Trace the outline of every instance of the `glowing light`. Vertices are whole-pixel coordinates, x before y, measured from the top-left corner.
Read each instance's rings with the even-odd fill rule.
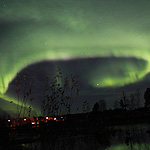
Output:
[[[95,68],[91,69],[89,75],[88,73],[87,79],[89,80],[89,84],[95,87],[95,88],[104,87],[110,87],[115,86],[113,87],[122,86],[130,83],[134,83],[140,80],[141,79],[149,72],[150,64],[146,61],[142,59],[125,59],[122,58],[117,60],[110,59],[104,64],[99,64],[99,66],[95,66]],[[98,69],[101,68],[102,70]],[[90,65],[89,67],[91,67]]]
[[[10,122],[10,120],[7,121]]]
[[[141,12],[139,9],[140,2],[137,2],[133,13],[131,13],[132,9],[129,11],[128,7],[124,7],[124,3],[119,3],[119,8],[123,8],[124,12],[120,13],[119,9],[113,9],[117,6],[112,2],[108,3],[104,1],[93,1],[92,4],[96,4],[100,7],[96,7],[90,4],[92,3],[88,0],[86,4],[88,7],[78,7],[82,5],[82,1],[71,2],[67,3],[64,1],[59,2],[61,7],[57,6],[55,2],[47,3],[43,3],[43,0],[38,2],[39,7],[34,7],[34,3],[30,4],[23,2],[23,6],[20,1],[15,1],[11,7],[3,7],[0,15],[0,19],[4,21],[8,25],[9,35],[5,32],[1,33],[1,41],[0,48],[3,55],[0,59],[0,66],[1,70],[0,79],[0,93],[6,93],[9,84],[18,72],[28,65],[39,61],[48,59],[48,60],[72,58],[99,57],[109,57],[113,56],[118,57],[131,57],[145,59],[149,64],[150,62],[149,54],[150,56],[149,31],[146,27],[150,24],[148,19],[150,10],[146,9],[147,3],[143,2],[140,8]],[[20,11],[19,15],[15,12],[16,5]],[[100,18],[102,8],[105,14]],[[23,26],[19,25],[18,22],[23,22],[25,22]],[[104,6],[110,6],[109,13],[108,13],[108,7],[100,8]],[[70,15],[66,14],[70,11],[70,5],[72,9]],[[113,86],[114,85],[106,82],[106,87],[108,84]],[[132,7],[132,2],[128,4]],[[53,5],[55,9],[50,9]],[[116,18],[114,14],[119,14]],[[132,24],[128,22],[132,19]],[[13,27],[10,25],[16,23]],[[131,83],[130,81],[123,84]],[[7,30],[7,25],[4,29]],[[134,16],[129,14],[136,14]],[[30,24],[27,23],[31,20]]]
[[[53,119],[56,120],[56,118]]]
[[[3,105],[3,107],[0,106],[1,109],[4,110],[11,111],[9,112],[13,113],[17,112],[16,107],[16,105],[20,106],[25,107],[23,103],[22,102],[18,102],[15,98],[2,94],[0,94],[0,98],[1,100],[5,100],[5,102],[10,102],[9,103],[5,103],[7,104]],[[32,108],[34,109],[32,111],[36,114],[34,115],[38,115],[41,113],[37,111],[39,110],[37,107],[33,106]],[[29,107],[31,105],[26,104],[26,107]],[[14,103],[10,103],[12,100],[13,102]]]
[[[26,119],[23,120],[26,121]]]
[[[32,122],[32,125],[36,124],[34,123],[36,122]]]
[[[141,62],[135,66],[130,63],[115,64],[112,68],[107,67],[98,65],[90,70],[91,73],[85,75],[86,83],[94,88],[105,87],[121,86],[136,82],[142,79],[149,72],[150,64],[150,48],[149,39],[150,32],[148,29],[150,22],[149,18],[150,10],[148,7],[150,3],[149,1],[144,2],[138,1],[136,3],[130,2],[120,2],[116,8],[116,3],[113,1],[108,2],[103,0],[100,1],[96,0],[91,1],[87,0],[86,7],[83,7],[85,2],[80,0],[78,1],[67,1],[63,0],[59,2],[59,6],[55,1],[50,2],[39,0],[35,6],[34,1],[30,3],[22,2],[15,0],[11,7],[9,5],[2,3],[2,6],[6,6],[1,8],[0,19],[4,22],[1,24],[0,57],[0,93],[3,94],[8,90],[9,84],[14,78],[16,74],[30,64],[45,60],[61,60],[81,58],[108,57],[108,58],[115,57],[130,57],[144,60],[147,63],[143,65]],[[144,69],[138,70],[138,65],[142,64]],[[19,13],[13,11],[17,8]],[[101,14],[103,9],[103,15]],[[3,99],[7,101],[9,99]]]
[[[45,118],[48,120],[48,117]]]

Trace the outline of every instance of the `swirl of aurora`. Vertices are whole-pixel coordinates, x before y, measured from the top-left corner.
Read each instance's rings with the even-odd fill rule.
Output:
[[[91,58],[91,59],[97,57],[101,58],[105,57],[110,58],[114,57],[117,58],[121,57],[126,58],[135,58],[140,61],[136,64],[133,64],[129,62],[124,62],[113,65],[114,64],[108,66],[105,64],[97,65],[91,68],[90,72],[85,78],[90,86],[98,88],[102,87],[121,86],[131,83],[134,83],[142,79],[145,75],[149,73],[150,61],[150,29],[149,31],[150,23],[149,17],[150,15],[150,1],[137,0],[133,1],[129,1],[113,0],[109,1],[101,0],[78,0],[80,1],[72,0],[73,1],[65,0],[40,0],[36,1],[22,0],[21,1],[15,0],[10,0],[6,1],[2,0],[0,3],[0,91],[2,98],[9,86],[9,84],[15,77],[17,72],[34,63],[46,60],[65,60]],[[109,75],[109,70],[112,70],[113,76]],[[105,70],[106,74],[102,73],[102,69]],[[123,76],[119,70],[123,70]],[[140,70],[137,65],[141,65]]]

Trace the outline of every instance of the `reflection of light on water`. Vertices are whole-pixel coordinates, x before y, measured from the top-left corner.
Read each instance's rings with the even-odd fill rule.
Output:
[[[106,149],[108,150],[129,150],[129,147],[125,145],[114,145],[116,146],[112,146],[108,148]]]
[[[112,146],[104,150],[130,150],[131,146],[130,148],[130,145],[128,146],[124,144],[120,145],[118,145]],[[149,143],[143,143],[139,144],[134,144],[133,146],[133,150],[149,150]]]
[[[23,148],[25,145],[26,144],[22,144]]]
[[[22,144],[23,149],[28,149],[30,146],[30,144]]]
[[[96,140],[94,137],[92,145],[91,144],[90,142],[91,138],[90,136],[89,140],[87,137],[87,141],[84,141],[83,137],[81,137],[81,135],[74,136],[68,137],[66,135],[66,140],[69,140],[70,138],[75,139],[73,140],[79,139],[79,144],[78,142],[76,143],[77,145],[82,143],[86,144],[85,145],[93,146],[94,143],[94,146],[96,142],[98,145],[99,143],[100,149],[94,149],[97,150],[131,150],[132,145],[133,146],[133,150],[150,150],[149,147],[150,146],[149,141],[150,141],[149,134],[148,135],[146,131],[149,129],[145,123],[142,127],[138,125],[128,126],[122,126],[121,131],[116,129],[120,129],[120,125],[119,127],[115,127],[116,131],[115,137],[110,135],[109,134],[110,138],[108,137],[105,139],[108,144],[106,143],[105,147],[107,147],[108,148],[104,148],[102,144],[101,146],[99,142],[97,143],[97,138]],[[125,143],[125,140],[128,134],[126,136],[126,128],[130,129],[131,136],[134,141],[135,142],[131,141],[129,144],[129,146],[128,147]],[[39,121],[37,118],[36,121],[35,121],[31,119],[35,119],[30,117],[31,121],[30,124],[32,124],[32,128],[39,127],[40,122]],[[53,117],[48,117],[48,121],[49,119],[58,121],[60,118],[60,121],[63,121],[65,117],[61,116],[56,118],[57,117],[51,118]],[[34,142],[31,144],[29,142],[28,146],[31,146],[32,144],[33,148],[35,146],[36,148],[36,143],[34,146]],[[9,134],[9,135],[10,140],[13,136],[11,131]],[[13,123],[13,119],[10,120],[9,126]],[[35,140],[38,140],[40,136],[39,134],[39,137],[36,136]],[[46,117],[43,117],[41,120],[43,119],[43,123],[44,122]],[[39,146],[41,145],[41,141],[37,141],[39,142]],[[86,139],[87,136],[83,134],[83,135]],[[25,124],[23,120],[26,118],[22,119],[22,122]],[[139,144],[135,144],[136,142],[139,142]],[[49,128],[46,129],[48,129],[47,131],[49,132]],[[109,144],[109,139],[111,143],[110,144]],[[24,138],[25,139],[26,139],[25,135]],[[59,142],[61,143],[61,139]],[[103,136],[102,134],[99,135]],[[110,133],[112,133],[111,130]],[[120,134],[121,132],[122,136]],[[111,144],[112,144],[112,146],[110,145]],[[76,150],[78,149],[73,149]],[[105,132],[104,134],[106,134]],[[19,135],[18,137],[20,137]],[[137,140],[138,137],[138,141]],[[52,144],[51,142],[50,144]],[[60,144],[59,146],[61,146]],[[27,120],[28,122],[28,119]],[[8,120],[7,121],[8,123]],[[23,134],[24,136],[24,133]],[[21,137],[22,139],[22,136]],[[56,144],[57,146],[57,143]]]

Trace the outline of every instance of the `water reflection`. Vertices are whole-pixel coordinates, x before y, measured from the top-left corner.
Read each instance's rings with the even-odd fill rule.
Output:
[[[66,128],[58,128],[55,126],[50,127],[52,128],[42,128],[40,132],[38,127],[38,129],[34,128],[34,131],[32,128],[32,132],[31,134],[31,130],[27,130],[23,133],[18,130],[18,131],[14,133],[12,132],[8,134],[15,137],[15,136],[19,137],[20,135],[20,140],[18,137],[18,140],[14,142],[10,141],[5,145],[3,145],[2,149],[31,150],[85,150],[137,150],[150,150],[150,143],[149,145],[150,138],[150,134],[149,125],[134,125],[132,126],[121,126],[107,127],[107,128],[103,126],[87,128],[72,128],[71,126]],[[22,135],[24,139],[28,139],[29,137],[29,140],[25,140],[21,141]]]

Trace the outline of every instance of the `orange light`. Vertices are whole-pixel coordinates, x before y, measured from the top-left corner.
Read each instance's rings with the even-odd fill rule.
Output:
[[[56,120],[56,118],[53,119]]]

